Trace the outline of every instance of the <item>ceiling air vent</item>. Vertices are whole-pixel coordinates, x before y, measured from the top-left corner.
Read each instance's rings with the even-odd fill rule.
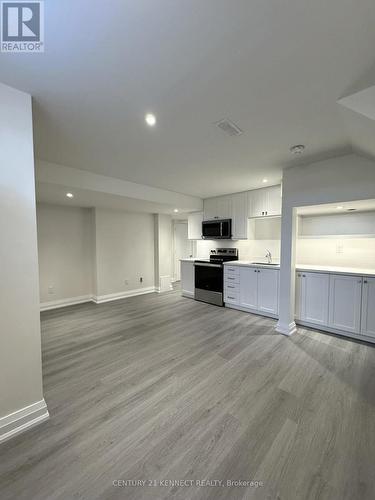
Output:
[[[238,136],[242,134],[243,132],[240,128],[228,119],[223,119],[219,121],[214,124],[226,133],[231,136]]]

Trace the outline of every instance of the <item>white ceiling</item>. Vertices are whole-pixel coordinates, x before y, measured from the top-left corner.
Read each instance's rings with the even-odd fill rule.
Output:
[[[173,0],[128,0],[60,2],[45,0],[46,53],[42,54],[0,54],[0,80],[34,95],[35,140],[36,156],[40,159],[135,182],[202,197],[259,187],[264,176],[273,184],[280,180],[283,167],[347,151],[352,147],[371,152],[373,123],[361,123],[362,133],[358,134],[354,111],[343,112],[337,100],[347,95],[356,83],[365,77],[375,60],[375,0],[191,0],[184,2]],[[228,117],[245,132],[239,137],[228,137],[212,123]],[[307,144],[304,158],[292,158],[288,147],[298,143]],[[144,125],[145,112],[155,112],[159,123],[152,129]]]
[[[177,219],[179,214],[175,214],[173,207],[164,204],[151,202],[128,197],[95,191],[87,189],[67,188],[63,186],[38,182],[36,185],[36,194],[38,202],[42,203],[91,208],[92,207],[126,211],[128,212],[155,213],[163,213],[171,215]],[[74,197],[71,199],[66,196],[66,192],[74,192]],[[181,214],[184,218],[186,215]]]

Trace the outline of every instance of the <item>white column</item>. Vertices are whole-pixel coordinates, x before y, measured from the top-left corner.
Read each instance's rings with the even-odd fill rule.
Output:
[[[296,332],[295,315],[295,263],[296,235],[297,217],[295,208],[283,205],[281,232],[281,250],[280,273],[279,320],[276,327],[276,331],[280,333],[288,336]]]
[[[48,411],[43,398],[39,302],[39,290],[35,190],[33,148],[31,96],[0,84],[0,230],[0,418],[0,443],[39,423],[48,418]]]
[[[161,292],[172,290],[172,220],[171,216],[162,214],[155,214],[155,283],[156,291]]]

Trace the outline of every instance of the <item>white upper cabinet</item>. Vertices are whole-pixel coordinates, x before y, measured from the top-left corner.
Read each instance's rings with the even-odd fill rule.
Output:
[[[248,217],[260,217],[265,215],[266,208],[267,202],[267,194],[266,189],[256,189],[258,190],[248,191]]]
[[[355,276],[335,275],[330,275],[330,282],[329,309],[329,326],[335,329],[357,334],[360,333],[361,309],[362,277]]]
[[[252,218],[257,217],[273,216],[277,216],[281,215],[281,187],[282,186],[278,185],[265,188],[254,190],[248,192],[248,217]]]
[[[203,212],[196,212],[198,213],[193,213],[188,215],[188,239],[191,240],[197,240],[202,239],[202,230]]]
[[[363,280],[362,308],[361,329],[361,334],[371,337],[375,338],[375,278],[371,278],[365,277]]]
[[[282,198],[281,185],[273,186],[267,188],[268,194],[268,198],[267,203],[268,207],[266,209],[266,216],[280,216],[282,212]]]
[[[247,239],[247,225],[248,221],[247,212],[247,193],[243,192],[232,195],[232,239]]]
[[[232,218],[232,200],[230,195],[225,195],[227,196],[222,196],[213,198],[209,198],[204,200],[204,220],[223,219]]]
[[[227,196],[222,196],[217,198],[217,218],[221,219],[225,219],[232,218],[232,196],[230,195],[225,195]]]
[[[217,198],[209,198],[204,200],[203,204],[204,208],[204,220],[209,220],[213,219],[218,218]]]
[[[296,316],[299,320],[317,325],[328,326],[329,283],[330,278],[329,274],[317,273],[297,272],[296,293]]]

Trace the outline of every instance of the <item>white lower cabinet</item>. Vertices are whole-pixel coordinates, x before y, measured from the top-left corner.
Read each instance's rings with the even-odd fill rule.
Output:
[[[363,336],[370,340],[375,338],[375,277],[337,274],[331,273],[306,272],[298,271],[296,275],[296,320],[301,323],[337,333],[352,335],[357,338]]]
[[[296,291],[296,315],[298,320],[322,326],[328,326],[328,320],[329,288],[329,274],[316,273],[298,272],[297,274]]]
[[[240,280],[239,305],[246,308],[253,309],[257,309],[258,303],[258,269],[249,267],[240,267]]]
[[[361,326],[361,334],[364,335],[375,338],[375,278],[369,278],[365,277],[363,280],[362,305]]]
[[[180,261],[181,267],[180,269],[181,273],[181,282],[182,294],[183,296],[192,298],[194,297],[195,279],[194,261]]]
[[[279,297],[279,271],[270,269],[260,269],[258,272],[258,310],[267,313],[274,315],[278,315]]]
[[[279,269],[268,269],[243,266],[231,266],[232,269],[237,268],[237,272],[230,271],[228,266],[225,266],[224,279],[224,300],[226,305],[235,307],[246,311],[258,313],[268,316],[274,317],[278,315],[278,311],[279,273]]]
[[[329,313],[329,321],[328,326],[335,329],[356,334],[360,334],[361,311],[362,277],[355,276],[335,275],[330,275]]]

